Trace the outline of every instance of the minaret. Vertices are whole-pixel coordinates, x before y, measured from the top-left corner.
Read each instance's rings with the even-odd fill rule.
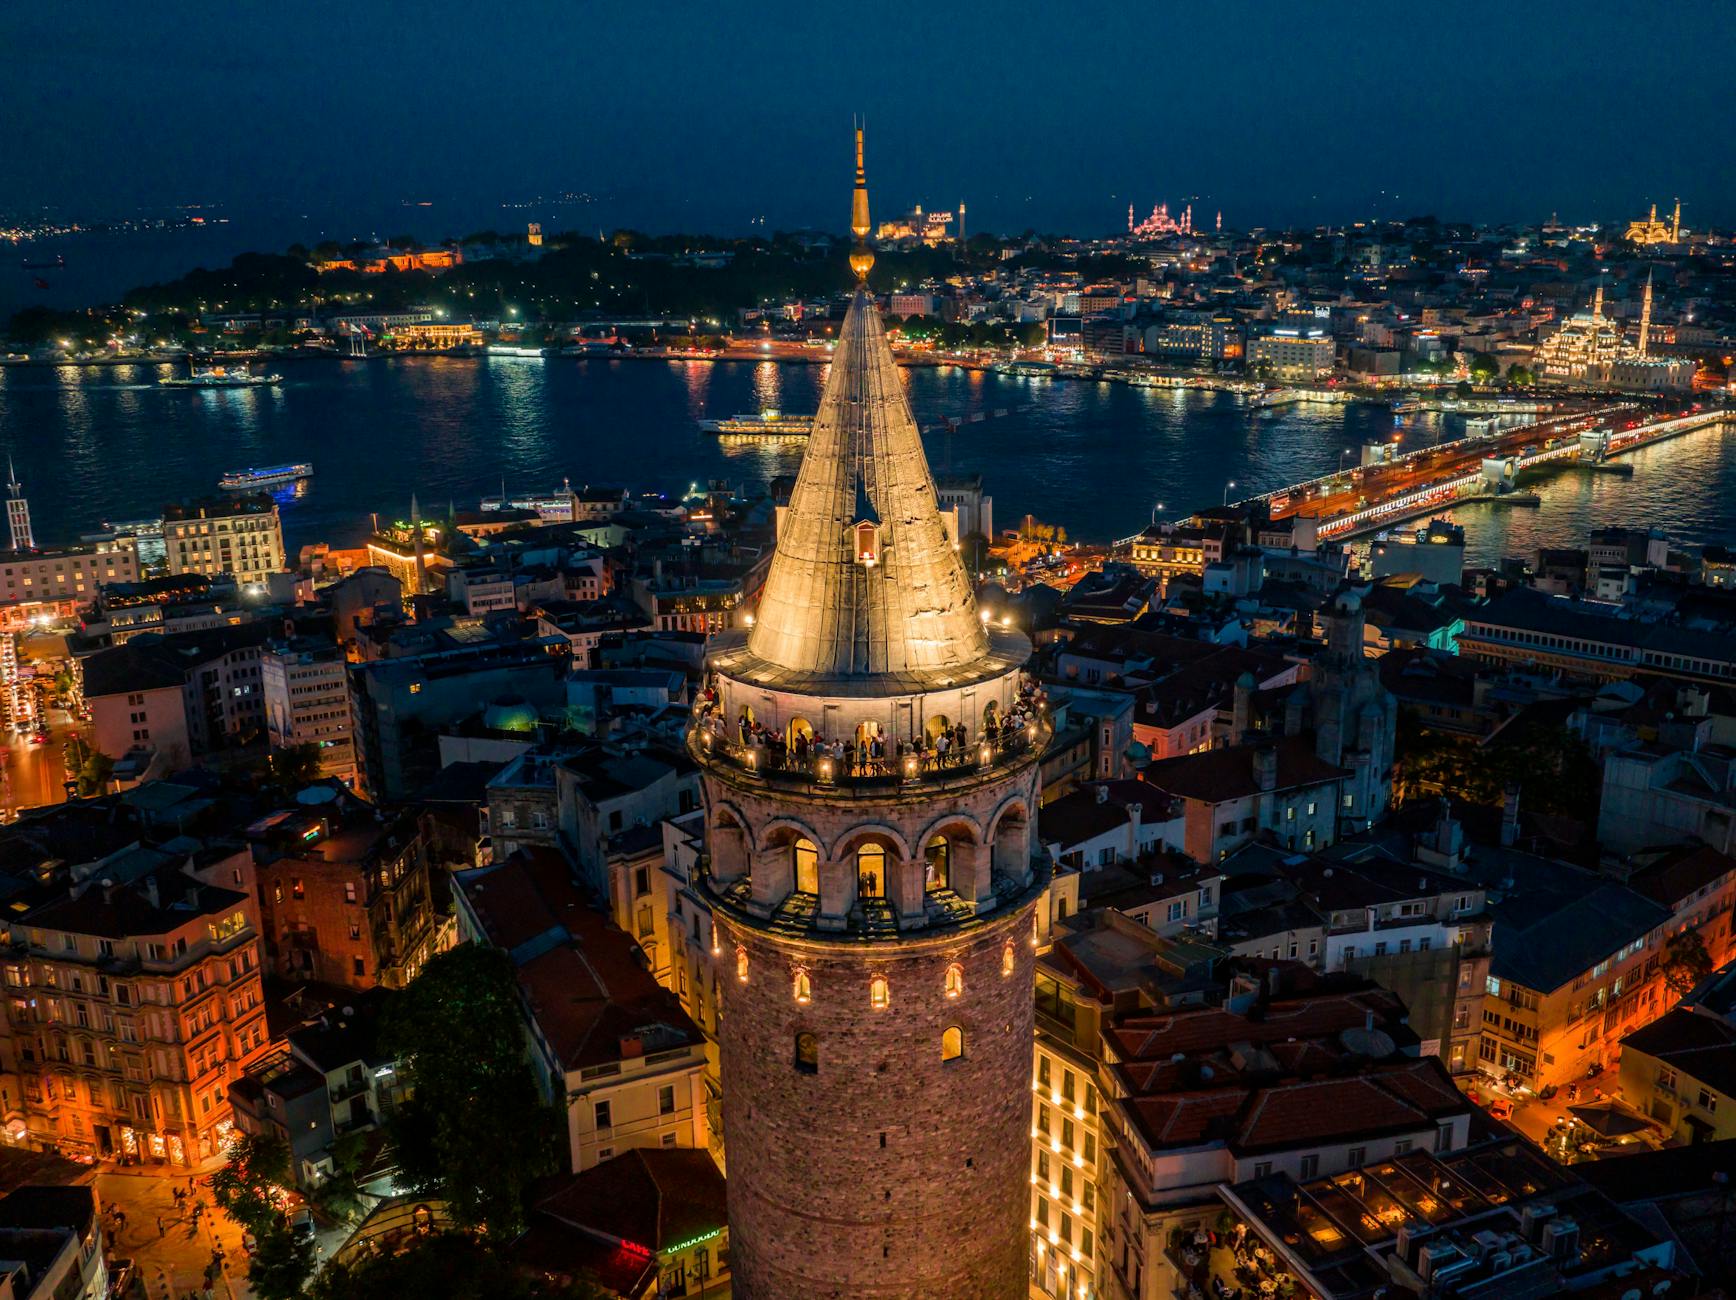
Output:
[[[1135,230],[1134,211],[1134,206],[1131,202],[1128,207],[1128,232],[1131,233]]]
[[[417,496],[413,492],[411,504],[411,529],[413,537],[414,557],[416,576],[416,594],[421,595],[427,591],[427,573],[423,531]]]
[[[1681,203],[1679,197],[1675,200],[1671,231],[1671,243],[1679,243],[1681,236]]]
[[[1215,230],[1217,233],[1221,233],[1222,225],[1222,217],[1221,210],[1218,210],[1216,214],[1215,223]]]
[[[942,520],[916,422],[868,287],[867,200],[858,131],[853,293],[751,628],[717,634],[706,655],[714,702],[702,706],[686,743],[702,774],[707,854],[696,882],[710,908],[722,1003],[718,1032],[734,1294],[744,1300],[861,1297],[996,1300],[1025,1295],[1031,1254],[1035,909],[1048,884],[1048,861],[1034,833],[1047,716],[1020,682],[1030,643],[1018,632],[984,625],[967,574]]]
[[[1649,340],[1653,303],[1653,273],[1649,270],[1643,296],[1638,339],[1638,354],[1643,358],[1648,355]]]
[[[958,205],[958,227],[957,240],[960,245],[964,244],[966,240],[966,205],[962,198]]]
[[[1601,320],[1604,290],[1601,271],[1595,290],[1591,314],[1594,320]]]
[[[9,497],[7,503],[7,514],[10,531],[11,549],[15,551],[28,551],[34,549],[33,535],[28,504],[16,475],[11,456],[8,457],[8,481]]]

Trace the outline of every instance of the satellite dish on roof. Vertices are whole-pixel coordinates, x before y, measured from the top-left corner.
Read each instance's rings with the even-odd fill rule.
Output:
[[[1392,1055],[1397,1048],[1393,1040],[1384,1030],[1358,1027],[1344,1029],[1338,1036],[1339,1044],[1348,1052],[1375,1060],[1380,1060]]]
[[[295,798],[298,804],[304,806],[315,806],[333,802],[336,798],[336,791],[328,785],[308,786],[298,792]]]

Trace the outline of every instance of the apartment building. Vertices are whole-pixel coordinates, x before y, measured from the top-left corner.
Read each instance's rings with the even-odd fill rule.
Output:
[[[219,1152],[232,1124],[227,1088],[247,1060],[267,1046],[257,912],[250,894],[201,882],[190,874],[184,856],[136,844],[118,847],[90,875],[47,861],[4,925],[10,950],[2,967],[16,1092],[8,1089],[8,1105],[29,1141],[45,1150],[130,1162],[194,1166]]]
[[[260,655],[260,685],[270,746],[274,750],[311,745],[318,753],[320,774],[354,785],[357,767],[353,736],[348,668],[343,650],[332,644],[301,639],[264,646]]]
[[[41,549],[0,551],[0,605],[40,602],[71,602],[79,606],[95,602],[99,587],[112,583],[132,583],[139,580],[139,565],[136,538],[129,534],[117,534],[81,544]]]
[[[1123,1017],[1104,1030],[1103,1121],[1109,1157],[1099,1198],[1106,1203],[1107,1293],[1128,1300],[1165,1300],[1185,1288],[1190,1268],[1182,1244],[1217,1219],[1219,1186],[1284,1173],[1303,1181],[1414,1151],[1450,1152],[1466,1145],[1472,1108],[1435,1057],[1420,1057],[1400,999],[1365,982],[1340,976],[1323,981],[1302,971],[1298,991],[1286,993],[1282,969],[1254,989],[1244,986],[1222,1007],[1181,1008]]]
[[[269,961],[277,976],[364,990],[379,986],[399,989],[411,981],[434,952],[438,920],[434,908],[431,857],[416,815],[407,812],[389,819],[333,781],[309,793],[331,797],[273,814],[247,829],[254,855],[261,920]]]
[[[586,893],[573,882],[565,858],[550,849],[528,849],[499,864],[454,874],[459,940],[493,944],[512,957],[521,990],[535,1072],[548,1100],[566,1110],[571,1172],[581,1172],[634,1148],[709,1148],[705,1037],[676,1000],[643,966],[633,939],[593,911]]]
[[[162,529],[169,574],[229,574],[242,585],[263,584],[270,575],[284,571],[285,557],[280,517],[275,501],[267,494],[202,499],[165,508]]]

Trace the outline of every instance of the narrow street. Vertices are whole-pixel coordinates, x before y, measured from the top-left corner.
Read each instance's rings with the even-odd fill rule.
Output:
[[[37,745],[29,735],[18,735],[0,743],[0,808],[11,810],[59,803],[65,800],[64,782],[68,776],[66,751],[68,742],[77,734],[88,734],[88,728],[75,724],[66,710],[56,707],[49,710],[49,740]]]

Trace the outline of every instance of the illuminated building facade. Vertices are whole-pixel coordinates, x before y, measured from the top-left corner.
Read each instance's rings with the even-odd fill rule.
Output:
[[[1128,235],[1136,239],[1157,238],[1170,235],[1189,234],[1193,232],[1191,204],[1186,205],[1178,218],[1172,218],[1166,203],[1158,203],[1146,219],[1136,223],[1134,208],[1130,203],[1128,211]]]
[[[1647,220],[1630,222],[1625,237],[1631,242],[1646,246],[1681,243],[1681,206],[1679,198],[1675,204],[1673,215],[1669,223],[1658,219],[1657,205],[1652,203]]]
[[[65,891],[13,920],[8,927],[9,956],[4,966],[11,1059],[21,1088],[22,1119],[31,1140],[69,1154],[189,1166],[219,1153],[232,1124],[227,1088],[245,1060],[268,1045],[260,971],[259,931],[251,894],[200,882],[171,863],[132,881],[65,881]],[[44,870],[68,870],[61,862]]]
[[[1695,364],[1688,359],[1650,356],[1649,348],[1652,325],[1652,283],[1647,278],[1638,341],[1629,341],[1618,323],[1603,315],[1603,285],[1597,287],[1590,310],[1569,316],[1555,333],[1542,343],[1537,352],[1538,374],[1547,379],[1587,386],[1649,391],[1688,390],[1692,385]]]
[[[945,211],[925,212],[919,203],[908,213],[881,223],[875,232],[877,240],[893,243],[919,243],[931,247],[953,239],[952,228],[954,213]],[[961,202],[957,218],[962,229],[964,206]]]
[[[166,508],[162,530],[169,574],[229,574],[242,584],[263,583],[270,575],[284,571],[285,559],[280,517],[276,503],[268,494],[214,498]]]
[[[1247,347],[1247,360],[1250,370],[1280,378],[1306,380],[1330,375],[1336,359],[1336,345],[1332,337],[1319,330],[1283,327],[1250,340]]]
[[[1017,631],[986,627],[941,513],[914,419],[867,284],[869,217],[859,138],[851,265],[859,277],[751,629],[714,638],[708,687],[688,743],[702,774],[709,859],[701,873],[726,1000],[718,1023],[734,1293],[746,1300],[873,1295],[998,1300],[1025,1293],[1027,1283],[1034,912],[1049,875],[1033,832],[1046,721],[1021,677],[1030,644]]]

